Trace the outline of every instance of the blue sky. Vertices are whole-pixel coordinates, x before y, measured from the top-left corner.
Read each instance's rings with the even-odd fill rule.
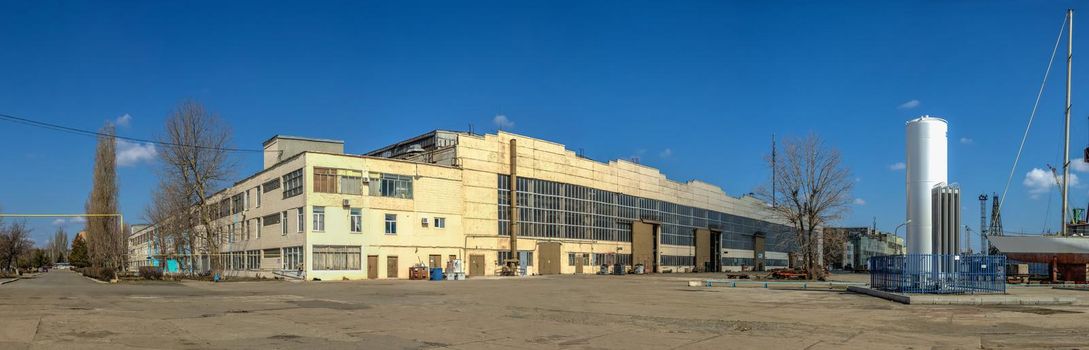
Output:
[[[236,147],[255,147],[275,133],[343,139],[349,152],[362,152],[436,128],[495,131],[494,115],[507,115],[513,131],[566,144],[598,160],[636,156],[676,180],[701,179],[721,186],[733,196],[750,192],[770,177],[762,162],[771,135],[798,136],[814,131],[840,150],[858,179],[852,213],[841,225],[868,225],[876,216],[879,228],[891,231],[904,217],[904,172],[890,167],[904,160],[904,121],[926,113],[950,120],[950,179],[960,184],[966,194],[964,221],[975,228],[979,209],[975,194],[1002,190],[1066,8],[1075,2],[690,2],[682,4],[655,2],[305,2],[31,2],[0,3],[0,112],[92,130],[128,114],[118,133],[135,137],[156,137],[168,112],[182,100],[194,98],[222,116],[234,127]],[[3,122],[0,126],[0,203],[5,213],[81,212],[89,191],[94,139]],[[1020,167],[1016,170],[1003,215],[1009,230],[1039,231],[1058,222],[1058,192],[1029,172],[1058,164],[1065,71],[1060,60],[1049,82]],[[139,221],[155,178],[155,161],[142,158],[148,149],[126,144],[125,165],[119,169],[122,210],[130,221]],[[1089,90],[1082,73],[1089,70],[1089,60],[1075,61],[1073,155],[1078,156],[1089,135],[1085,109],[1078,108]],[[81,224],[34,220],[35,237],[43,242],[59,223],[74,232]],[[240,153],[240,178],[260,169],[260,158]],[[1089,186],[1083,181],[1072,189],[1072,205],[1086,206]],[[1082,52],[1089,42],[1078,37],[1076,51]]]

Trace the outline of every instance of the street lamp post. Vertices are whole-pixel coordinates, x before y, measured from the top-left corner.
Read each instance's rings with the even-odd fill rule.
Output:
[[[897,226],[894,230],[894,236],[898,236],[898,230],[908,224],[912,222],[911,221],[910,219],[902,223]],[[900,254],[903,254],[903,245],[900,245],[899,250],[900,248]]]

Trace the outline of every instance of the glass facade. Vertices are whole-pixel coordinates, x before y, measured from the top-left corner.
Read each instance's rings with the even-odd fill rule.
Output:
[[[681,246],[694,246],[694,230],[700,228],[708,228],[722,232],[721,242],[724,248],[753,250],[753,234],[760,232],[765,233],[765,251],[792,251],[791,228],[785,225],[694,207],[569,184],[519,177],[517,187],[521,236],[631,242],[631,221],[643,219],[661,222],[661,244]],[[510,176],[498,174],[498,231],[500,235],[509,235],[510,209]]]

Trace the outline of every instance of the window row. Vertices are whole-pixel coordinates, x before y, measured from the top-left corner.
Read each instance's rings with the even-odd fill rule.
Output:
[[[661,240],[662,244],[694,246],[694,231],[698,228],[709,228],[723,232],[723,247],[741,249],[752,249],[752,236],[758,232],[764,234],[766,247],[775,250],[790,250],[792,231],[789,227],[760,220],[662,201],[638,197],[570,184],[520,177],[517,184],[520,234],[531,237],[550,237],[630,242],[630,221],[649,219],[661,222]],[[511,213],[510,198],[510,179],[508,175],[498,174],[498,230],[501,235],[509,235]]]

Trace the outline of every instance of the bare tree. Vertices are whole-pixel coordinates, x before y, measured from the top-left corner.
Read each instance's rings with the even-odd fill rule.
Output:
[[[95,160],[93,172],[92,190],[86,206],[86,213],[91,214],[118,214],[118,188],[116,176],[116,147],[115,128],[110,122],[100,130],[105,136],[100,136],[95,151]],[[124,266],[126,253],[125,248],[126,238],[117,217],[89,217],[86,224],[87,238],[91,263],[94,267],[110,269],[114,274]]]
[[[58,227],[52,238],[48,247],[47,248],[52,262],[55,263],[67,261],[68,243],[68,235],[63,227]]]
[[[160,260],[158,265],[165,268],[168,260],[177,259],[180,252],[193,251],[194,246],[188,234],[184,234],[187,230],[186,223],[190,222],[190,205],[182,187],[173,178],[162,178],[158,187],[153,192],[152,199],[145,209],[145,219],[155,224],[155,229],[150,231],[149,243],[154,249],[155,254],[152,258]]]
[[[170,200],[174,203],[184,203],[190,206],[190,210],[181,210],[177,213],[178,231],[193,235],[187,240],[189,264],[193,265],[198,254],[208,257],[210,266],[206,267],[215,272],[221,271],[223,266],[220,251],[225,229],[216,223],[220,215],[217,203],[211,201],[210,196],[228,181],[234,165],[227,150],[231,145],[231,129],[216,115],[209,112],[198,102],[187,101],[178,106],[167,119],[162,140],[166,145],[160,153],[164,162],[163,176],[164,182],[174,188],[166,193],[180,198]]]
[[[758,190],[758,195],[768,202],[778,204],[771,208],[773,215],[791,224],[795,231],[795,242],[809,278],[823,278],[823,270],[817,267],[823,259],[821,229],[841,218],[848,212],[853,184],[850,170],[843,165],[840,154],[837,150],[827,147],[819,136],[811,134],[803,138],[789,138],[783,141],[783,154],[773,162],[768,156],[769,164],[775,172],[773,191],[764,186]]]
[[[17,265],[19,258],[25,256],[33,247],[33,243],[29,238],[31,231],[24,222],[20,221],[9,224],[0,222],[0,270],[5,271],[13,271]]]

